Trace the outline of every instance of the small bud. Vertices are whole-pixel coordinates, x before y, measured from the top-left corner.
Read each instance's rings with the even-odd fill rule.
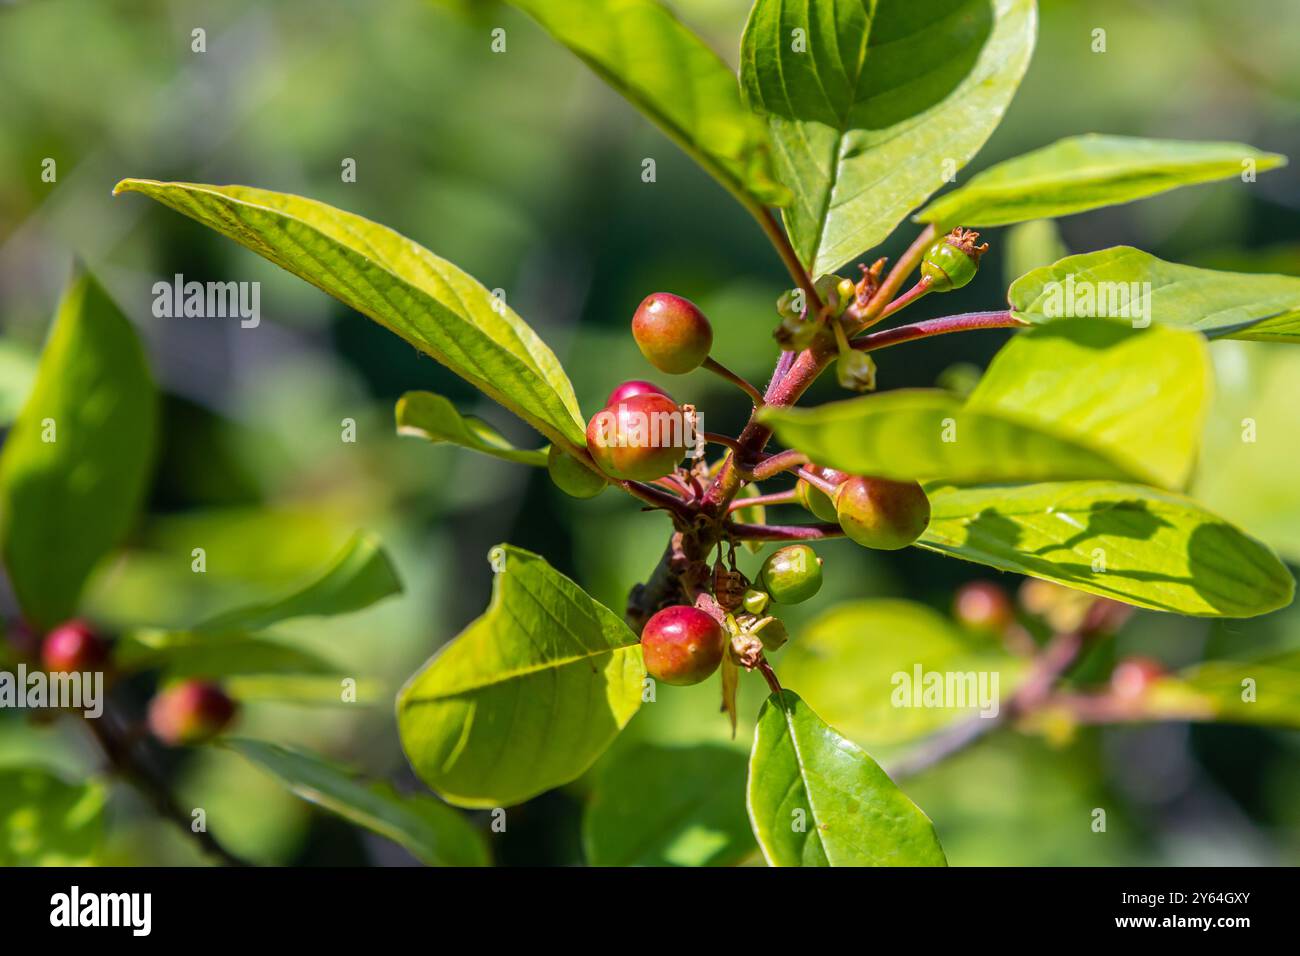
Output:
[[[849,349],[840,353],[836,365],[837,380],[842,387],[857,392],[873,391],[876,387],[876,366],[873,359],[866,352],[854,349]]]
[[[761,615],[768,605],[770,601],[770,597],[766,592],[751,588],[746,591],[743,597],[742,603],[746,612],[756,615]]]
[[[1119,662],[1111,673],[1111,686],[1115,696],[1127,700],[1135,700],[1144,696],[1155,682],[1165,675],[1165,669],[1158,661],[1144,657],[1132,657]]]
[[[829,309],[831,317],[838,317],[848,306],[852,293],[853,287],[852,283],[837,275],[830,274],[822,276],[815,280],[814,287],[821,301]],[[844,290],[848,290],[848,294],[844,294]]]
[[[816,339],[822,328],[821,324],[816,321],[786,316],[781,322],[774,333],[774,338],[784,351],[802,351],[810,347]]]
[[[108,661],[109,651],[107,642],[101,637],[85,621],[73,620],[65,623],[50,631],[41,644],[41,659],[46,670],[55,673],[67,673],[101,670]]]
[[[187,679],[168,687],[155,696],[149,705],[148,720],[150,729],[159,740],[170,745],[196,744],[207,741],[222,731],[233,719],[237,710],[237,704],[216,684],[194,679]]]
[[[931,245],[924,256],[921,267],[922,278],[929,280],[929,291],[950,291],[967,285],[977,272],[981,256],[989,249],[988,243],[976,245],[979,233],[959,227]]]
[[[744,622],[744,636],[751,639],[757,638],[761,643],[763,650],[770,653],[780,649],[788,642],[789,638],[788,630],[779,618],[768,616]]]

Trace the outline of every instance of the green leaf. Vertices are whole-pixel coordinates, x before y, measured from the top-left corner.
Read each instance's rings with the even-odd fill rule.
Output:
[[[396,425],[398,434],[422,438],[432,443],[451,443],[512,462],[544,467],[548,461],[545,449],[533,451],[517,449],[488,423],[474,416],[462,416],[448,398],[426,391],[407,391],[398,401],[395,410]]]
[[[282,268],[302,278],[389,329],[515,413],[553,441],[585,448],[585,426],[570,383],[554,354],[524,321],[472,277],[396,232],[364,218],[306,198],[241,186],[222,186],[129,179],[119,183],[113,193],[138,192],[151,197],[242,244]]]
[[[1006,345],[965,403],[948,391],[899,390],[832,403],[810,409],[771,407],[760,412],[782,441],[830,468],[895,479],[934,479],[958,483],[1090,478],[1126,478],[1164,486],[1183,487],[1192,468],[1209,397],[1211,375],[1208,355],[1199,335],[1173,329],[1133,329],[1116,323],[1077,318],[1022,332]]]
[[[37,357],[15,343],[7,340],[0,340],[0,427],[5,427],[13,422],[27,398],[35,382],[38,363]]]
[[[1273,344],[1223,341],[1212,350],[1216,373],[1215,403],[1203,441],[1202,463],[1192,488],[1192,497],[1275,548],[1284,559],[1300,566],[1300,484],[1294,478],[1300,470],[1300,445],[1295,440],[1295,414],[1300,405],[1300,350]]]
[[[331,616],[352,613],[402,591],[402,585],[389,558],[376,537],[365,533],[357,533],[325,571],[305,586],[284,598],[226,612],[198,626],[193,630],[212,633],[259,630],[289,619],[308,616]]]
[[[0,768],[0,866],[62,866],[85,865],[93,862],[102,840],[104,808],[107,796],[106,788],[98,782],[68,783],[45,769],[21,768]]]
[[[483,836],[458,812],[433,798],[420,794],[403,796],[384,783],[365,784],[314,755],[294,751],[266,742],[247,739],[227,740],[226,745],[277,778],[288,790],[303,799],[402,846],[423,862],[433,866],[486,866],[491,862]]]
[[[778,177],[793,189],[794,199],[784,212],[787,230],[800,259],[816,274],[828,273],[884,240],[904,218],[971,159],[995,129],[1024,75],[1034,43],[1036,14],[1033,0],[811,0],[799,3],[757,0],[742,39],[742,82],[751,107],[768,117],[776,147]]]
[[[283,674],[332,674],[337,669],[317,654],[279,641],[237,632],[171,631],[145,630],[122,636],[114,650],[115,662],[125,671],[155,668],[162,670],[164,681],[194,676],[221,678],[238,675]]]
[[[956,225],[990,227],[1043,218],[1053,218],[1140,199],[1178,187],[1239,177],[1250,160],[1260,173],[1286,164],[1286,157],[1237,143],[1176,141],[1090,134],[1066,138],[1046,147],[996,165],[974,176],[970,182],[930,203],[916,218],[945,228]]]
[[[996,412],[970,411],[955,395],[942,390],[900,389],[808,408],[768,407],[760,410],[759,419],[771,425],[782,442],[805,453],[819,464],[853,473],[902,480],[937,477],[959,484],[1000,480],[1030,481],[1066,478],[1136,477],[1100,452]]]
[[[1018,334],[999,352],[967,402],[967,410],[1005,414],[1100,450],[1127,472],[1153,485],[1184,488],[1192,471],[1210,400],[1213,368],[1202,337],[1188,332],[1165,328],[1137,329],[1116,323],[1080,318],[1063,320]]]
[[[82,274],[74,278],[64,296],[39,365],[37,379],[0,455],[0,548],[13,588],[26,616],[40,628],[55,624],[74,613],[83,585],[94,565],[120,543],[135,521],[151,470],[156,424],[156,397],[144,353],[131,325],[92,277]]]
[[[514,6],[524,11],[658,126],[746,206],[781,205],[789,200],[789,193],[772,175],[771,146],[763,123],[744,107],[736,76],[726,64],[658,0],[508,0]]]
[[[746,754],[731,747],[707,744],[690,747],[668,747],[640,744],[616,754],[601,771],[583,819],[583,834],[588,862],[597,866],[727,866],[737,864],[757,849],[743,808],[747,769]]]
[[[259,701],[310,707],[342,707],[348,709],[378,705],[380,695],[389,693],[378,680],[367,678],[346,678],[350,683],[345,689],[344,678],[339,675],[322,675],[303,673],[259,673],[255,674],[236,674],[223,680],[223,687],[232,698],[245,702]]]
[[[1154,707],[1159,712],[1164,697],[1172,717],[1183,712],[1192,719],[1286,727],[1300,730],[1300,651],[1291,650],[1250,661],[1212,661],[1194,665],[1179,672],[1173,679],[1179,690],[1194,695],[1191,701],[1182,701],[1182,694],[1170,693],[1156,684]]]
[[[866,753],[826,724],[792,691],[786,690],[767,699],[759,715],[749,767],[747,803],[753,829],[765,858],[773,866],[943,866],[947,864],[931,821]]]
[[[1007,295],[1014,314],[1025,322],[1040,323],[1054,321],[1065,315],[1123,318],[1194,329],[1209,337],[1300,343],[1300,277],[1226,272],[1168,263],[1133,247],[1121,246],[1066,258],[1023,275],[1012,284]]]
[[[905,683],[909,689],[919,666],[924,674],[936,672],[997,675],[996,700],[999,707],[1017,687],[1025,662],[1004,652],[998,645],[968,636],[948,618],[926,606],[905,600],[867,599],[842,604],[825,611],[801,629],[797,639],[789,644],[780,665],[781,680],[799,689],[834,726],[854,740],[874,750],[904,744],[986,711],[976,688],[966,707],[910,707],[911,696],[902,695],[903,706],[894,702]]]
[[[928,488],[932,510],[930,526],[918,543],[928,549],[1005,570],[1030,575],[1145,608],[1209,617],[1250,617],[1288,605],[1294,595],[1294,579],[1269,548],[1187,498],[1149,488],[1112,482],[1091,481],[959,489],[946,487]]]
[[[637,637],[620,618],[535,554],[503,544],[490,555],[496,572],[492,601],[486,612],[412,676],[397,698],[398,726],[404,750],[419,776],[450,803],[471,808],[513,805],[582,775],[640,707],[644,671]]]

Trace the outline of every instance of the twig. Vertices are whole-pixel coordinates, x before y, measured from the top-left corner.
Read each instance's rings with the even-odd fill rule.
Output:
[[[860,337],[852,342],[852,348],[860,350],[871,351],[906,342],[950,333],[973,330],[1022,327],[1028,324],[1016,318],[1007,310],[997,311],[977,312],[946,316],[888,329]]]
[[[840,525],[831,522],[802,525],[785,525],[745,524],[726,521],[723,526],[729,536],[737,540],[760,541],[782,541],[817,540],[843,536],[844,532]]]
[[[755,481],[763,481],[783,472],[798,468],[808,463],[809,459],[805,454],[796,450],[787,450],[772,455],[765,458],[750,471]]]
[[[245,866],[250,865],[227,850],[205,830],[194,831],[191,818],[177,802],[163,777],[136,754],[126,732],[117,726],[113,710],[107,707],[98,718],[84,718],[84,722],[97,741],[114,770],[152,804],[159,815],[172,822],[190,835],[206,853],[216,857],[229,866]]]
[[[739,497],[733,500],[729,506],[729,513],[755,506],[774,505],[791,503],[795,501],[795,490],[790,490],[745,498]]]

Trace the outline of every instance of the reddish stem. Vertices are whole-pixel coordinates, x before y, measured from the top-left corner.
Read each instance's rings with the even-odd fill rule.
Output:
[[[808,463],[809,459],[805,454],[796,450],[787,450],[766,457],[752,469],[752,475],[755,481],[763,481],[783,472],[797,468]]]
[[[729,513],[749,507],[755,506],[785,504],[794,502],[796,492],[792,489],[786,491],[744,498],[738,497],[732,501],[729,507]]]
[[[728,535],[737,540],[760,541],[785,541],[818,540],[842,536],[844,533],[840,525],[833,523],[821,523],[806,525],[788,525],[744,524],[727,521],[724,526]]]
[[[977,312],[954,315],[921,321],[910,325],[900,326],[863,336],[852,342],[852,348],[860,350],[871,351],[906,342],[956,332],[983,329],[1022,327],[1028,324],[1011,315],[1007,309],[1000,311]]]
[[[736,386],[747,395],[756,406],[763,404],[763,396],[756,387],[741,376],[731,371],[711,357],[706,357],[701,367],[712,372],[727,381]]]
[[[931,280],[927,277],[923,276],[911,289],[896,298],[881,311],[878,320],[882,320],[901,310],[931,291]]]

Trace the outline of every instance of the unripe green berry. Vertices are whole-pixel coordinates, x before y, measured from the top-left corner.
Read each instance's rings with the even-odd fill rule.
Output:
[[[697,307],[687,299],[668,293],[655,293],[643,300],[633,316],[632,333],[639,348],[647,360],[658,369],[669,374],[684,374],[698,368],[708,356],[712,346],[713,334],[709,321]]]
[[[840,353],[836,366],[837,379],[841,387],[857,392],[873,391],[876,386],[876,366],[873,359],[866,352],[850,349]]]
[[[988,250],[988,243],[975,245],[980,235],[976,232],[959,228],[931,244],[921,263],[921,276],[929,281],[929,291],[948,291],[960,288],[968,284],[977,272],[981,255]]]
[[[774,602],[781,604],[798,604],[815,596],[822,586],[822,561],[810,545],[803,544],[782,547],[767,558],[761,568],[759,580]]]
[[[640,637],[646,670],[655,680],[681,686],[696,684],[708,678],[720,665],[728,639],[726,631],[716,619],[704,611],[692,606],[678,605],[662,609],[647,621]]]
[[[745,611],[751,614],[758,615],[762,614],[767,607],[770,601],[770,595],[763,591],[757,589],[750,588],[745,593],[742,600],[742,604]]]
[[[552,445],[547,455],[547,469],[553,483],[562,491],[569,496],[582,499],[591,498],[601,493],[608,484],[601,476],[556,445]]]
[[[838,520],[833,503],[830,496],[801,477],[795,486],[795,493],[796,501],[804,508],[822,521],[833,522]]]
[[[667,395],[648,393],[633,396],[599,412],[591,418],[586,431],[587,447],[598,467],[612,477],[625,480],[652,481],[670,473],[684,457],[686,429],[681,410]]]
[[[235,702],[216,684],[188,678],[159,692],[150,703],[148,714],[149,728],[158,739],[170,745],[203,743],[219,733],[233,720],[237,710]]]
[[[833,498],[840,524],[846,535],[864,547],[886,550],[896,550],[908,546],[918,539],[928,526],[930,515],[930,503],[923,489],[916,481],[897,482],[878,478],[852,477],[839,486]]]
[[[822,303],[828,307],[832,317],[838,317],[847,307],[854,295],[854,287],[851,281],[834,274],[822,275],[814,281],[814,287]]]
[[[796,288],[792,290],[786,290],[778,297],[776,306],[778,315],[782,318],[801,319],[806,310],[805,295],[804,290]]]

